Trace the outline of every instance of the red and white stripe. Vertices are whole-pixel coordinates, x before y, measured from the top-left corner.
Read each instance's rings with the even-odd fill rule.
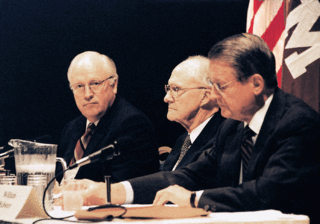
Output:
[[[281,88],[282,68],[283,56],[283,52],[285,36],[285,0],[250,0],[248,8],[247,17],[247,32],[258,35],[267,43],[269,47],[273,52],[275,56],[276,60],[276,69],[278,80],[278,84]]]

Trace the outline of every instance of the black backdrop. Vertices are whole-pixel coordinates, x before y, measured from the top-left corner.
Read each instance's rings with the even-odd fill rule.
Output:
[[[75,55],[87,50],[96,51],[110,56],[116,63],[119,76],[119,91],[127,100],[146,113],[153,123],[157,132],[159,144],[172,146],[175,140],[184,130],[178,123],[168,121],[166,117],[167,105],[163,102],[164,88],[172,70],[177,64],[191,55],[206,55],[214,43],[228,36],[245,31],[246,17],[248,0],[97,0],[0,0],[0,58],[1,68],[0,81],[1,95],[0,99],[2,124],[5,135],[1,140],[2,145],[9,139],[16,138],[28,139],[45,134],[51,135],[56,143],[65,124],[70,120],[79,115],[72,93],[69,89],[66,75],[69,64]]]

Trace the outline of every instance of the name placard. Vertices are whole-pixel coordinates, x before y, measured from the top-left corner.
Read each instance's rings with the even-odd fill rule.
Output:
[[[36,195],[36,193],[32,186],[5,185],[0,185],[0,209],[1,219],[6,220],[13,220],[17,218],[31,218],[36,217],[43,218],[47,217]]]

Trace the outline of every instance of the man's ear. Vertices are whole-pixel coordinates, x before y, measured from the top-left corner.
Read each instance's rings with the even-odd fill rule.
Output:
[[[118,80],[116,77],[113,81],[113,84],[112,82],[111,86],[113,89],[114,94],[117,94]]]
[[[263,78],[260,74],[255,74],[251,76],[250,79],[252,83],[253,87],[253,91],[255,95],[260,95],[263,91],[265,87],[265,82]]]
[[[212,94],[210,89],[206,89],[203,96],[201,100],[200,106],[203,107],[208,104],[211,100],[211,94]]]

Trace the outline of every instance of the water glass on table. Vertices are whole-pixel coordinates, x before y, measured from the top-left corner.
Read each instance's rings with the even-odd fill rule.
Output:
[[[47,183],[47,176],[43,174],[30,174],[32,175],[28,175],[27,181],[27,185],[29,186],[33,186],[34,190],[35,189],[37,197],[37,199],[39,202],[42,207],[42,204],[43,198],[45,187],[46,189]],[[46,198],[48,197],[47,194],[49,193],[46,193]]]
[[[67,182],[65,179],[63,184],[67,187],[64,187],[62,191],[64,208],[65,211],[77,211],[82,209],[83,203],[83,199],[82,194],[81,194],[83,190],[78,188],[76,183],[75,180],[68,180]]]
[[[12,175],[1,175],[0,180],[0,184],[3,185],[17,185],[17,180],[15,175],[11,174]]]

